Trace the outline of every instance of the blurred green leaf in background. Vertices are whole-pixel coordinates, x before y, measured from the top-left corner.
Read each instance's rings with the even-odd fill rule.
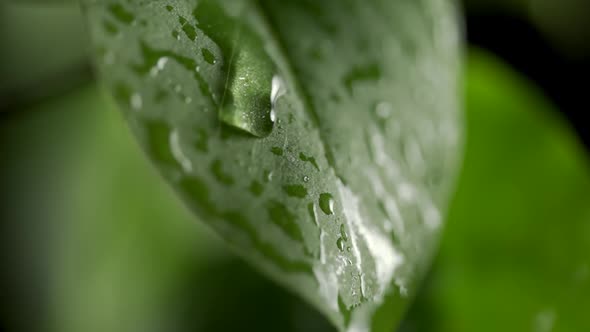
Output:
[[[78,5],[74,0],[38,1],[13,1],[1,0],[0,8],[0,111],[5,111],[17,105],[30,104],[40,99],[59,94],[91,78],[88,63],[88,40],[86,28]]]
[[[578,331],[590,331],[590,320],[587,314],[590,308],[590,170],[587,156],[571,129],[552,107],[530,83],[493,57],[480,51],[473,51],[468,61],[467,84],[468,139],[465,163],[457,194],[453,203],[440,253],[432,273],[407,322],[408,331]]]

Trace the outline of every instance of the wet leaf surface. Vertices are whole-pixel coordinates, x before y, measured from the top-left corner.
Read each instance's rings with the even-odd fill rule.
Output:
[[[240,255],[323,312],[342,331],[388,331],[396,325],[433,255],[457,169],[461,131],[458,101],[459,40],[453,6],[434,0],[410,1],[288,1],[134,1],[87,1],[85,7],[94,44],[98,70],[122,108],[134,133],[164,178],[177,190],[194,213],[223,237]]]

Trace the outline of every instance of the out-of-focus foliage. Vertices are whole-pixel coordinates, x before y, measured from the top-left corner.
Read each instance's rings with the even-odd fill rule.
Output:
[[[427,284],[418,300],[406,325],[406,331],[439,331],[443,332],[492,331],[518,332],[581,331],[590,330],[588,311],[590,307],[590,165],[587,157],[570,129],[552,108],[530,84],[492,57],[475,52],[468,63],[467,86],[468,131],[466,159],[457,195],[453,204],[439,257]]]
[[[486,14],[499,12],[517,17],[530,21],[554,46],[557,51],[566,56],[576,58],[590,57],[590,0],[561,0],[557,1],[545,0],[462,0],[468,13]]]
[[[1,45],[0,60],[0,111],[9,104],[22,101],[29,103],[40,97],[50,96],[80,81],[85,75],[83,68],[87,61],[87,43],[88,39],[80,10],[76,3],[71,1],[65,1],[57,3],[40,2],[32,3],[20,1],[0,1],[0,41]]]

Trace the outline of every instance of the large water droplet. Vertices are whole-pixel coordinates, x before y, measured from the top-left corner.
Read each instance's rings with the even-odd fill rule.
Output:
[[[180,16],[179,16],[178,20],[181,25],[181,28],[185,34],[189,39],[194,41],[197,37],[197,33],[195,27],[188,22],[184,17]]]
[[[337,246],[340,251],[344,251],[345,247],[345,243],[344,239],[340,237],[341,238],[338,238],[337,242]]]
[[[345,228],[344,224],[343,223],[340,227],[340,231],[341,237],[344,241],[348,241],[348,235]]]
[[[225,96],[225,98],[233,98],[233,104],[225,102],[225,106],[221,106],[220,119],[225,123],[234,127],[245,131],[257,137],[266,137],[272,132],[277,115],[274,106],[279,97],[278,92],[284,89],[275,85],[281,84],[282,80],[277,80],[275,75],[272,81],[271,91],[263,91],[265,84],[260,84],[260,82],[254,82],[251,74],[240,77],[245,79],[239,79],[233,84],[231,96]]]
[[[150,73],[151,76],[154,77],[158,75],[160,71],[162,71],[165,67],[169,60],[169,58],[165,56],[163,56],[158,59],[155,66],[151,68]]]
[[[214,54],[209,50],[205,48],[202,48],[201,51],[203,58],[207,63],[212,64],[210,65],[216,64],[217,61]]]
[[[334,214],[334,204],[333,197],[331,194],[327,193],[321,193],[320,196],[319,201],[319,205],[321,209],[326,215],[330,215]]]
[[[275,75],[272,79],[271,98],[271,108],[272,106],[271,115],[271,119],[273,122],[276,121],[276,111],[275,111],[278,100],[281,97],[286,93],[286,85],[282,78],[279,76]]]
[[[199,29],[211,40],[215,43],[220,52],[219,63],[227,78],[227,83],[220,92],[221,100],[217,103],[220,121],[234,128],[244,131],[257,137],[266,137],[272,132],[277,114],[273,112],[273,107],[284,88],[283,81],[276,76],[276,66],[265,50],[264,43],[260,37],[252,28],[233,16],[227,14],[225,10],[217,1],[204,0],[199,2],[193,13]]]
[[[272,171],[265,171],[264,174],[264,178],[265,182],[271,182],[273,180],[274,174]]]

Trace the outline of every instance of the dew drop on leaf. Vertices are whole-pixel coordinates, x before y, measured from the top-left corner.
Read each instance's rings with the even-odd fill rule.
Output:
[[[308,193],[307,189],[304,186],[300,185],[287,185],[283,187],[283,188],[285,192],[288,196],[293,197],[300,198],[304,198],[306,197]]]
[[[334,204],[333,197],[331,194],[327,193],[321,193],[320,196],[319,201],[319,205],[321,209],[326,215],[330,215],[334,214],[333,207],[334,209]]]
[[[132,96],[131,94],[130,102],[131,108],[137,111],[141,109],[143,106],[143,100],[140,94],[136,93],[135,92]]]
[[[339,238],[338,238],[337,242],[337,246],[340,251],[344,251],[345,246],[344,245],[345,242],[343,238],[341,237]]]
[[[348,235],[345,229],[345,227],[343,223],[340,227],[340,231],[341,237],[344,241],[348,241]]]
[[[219,5],[216,1],[205,1],[199,2],[193,13],[194,18],[198,22],[197,26],[216,46],[220,52],[220,59],[214,62],[222,61],[222,70],[226,73],[227,81],[218,104],[220,121],[229,126],[246,132],[260,138],[268,136],[273,130],[276,117],[276,111],[272,113],[274,104],[284,90],[284,83],[276,74],[276,66],[265,51],[264,44],[259,35],[242,21],[228,15]],[[204,51],[205,60],[211,64],[214,59]]]
[[[214,65],[212,64],[216,64],[217,61],[214,54],[209,50],[206,48],[202,48],[201,52],[204,60],[209,64]]]

